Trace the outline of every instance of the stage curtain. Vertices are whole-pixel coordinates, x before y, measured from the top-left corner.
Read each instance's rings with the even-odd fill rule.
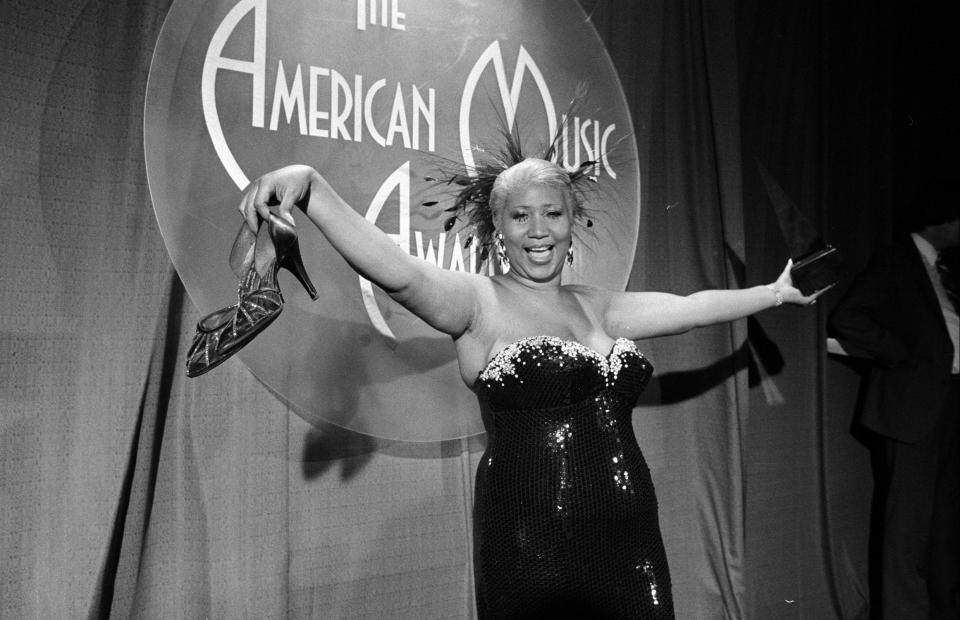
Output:
[[[757,387],[750,392],[750,419],[745,428],[747,497],[747,606],[755,618],[869,618],[868,552],[872,482],[868,452],[851,434],[859,377],[857,371],[825,354],[825,318],[840,288],[809,309],[789,308],[759,315],[750,325],[750,341],[756,357]],[[869,56],[882,50],[877,34],[852,28],[839,10],[831,12],[827,3],[805,3],[775,10],[765,3],[748,0],[739,3],[739,60],[742,88],[742,132],[748,280],[762,277],[762,266],[785,256],[790,244],[779,224],[760,173],[761,167],[777,182],[801,214],[826,242],[837,245],[849,261],[859,249],[864,228],[845,234],[839,223],[859,219],[866,225],[883,229],[889,203],[882,185],[851,203],[839,202],[839,196],[876,183],[889,168],[884,163],[889,132],[885,92],[880,88],[876,108],[866,111],[859,107],[857,90],[870,90],[882,61]],[[871,212],[859,211],[870,198],[878,199]],[[863,133],[872,124],[876,134]],[[854,166],[845,177],[841,170]]]
[[[152,53],[169,1],[66,0],[56,3],[8,0],[0,5],[0,181],[4,202],[0,312],[0,618],[474,618],[471,545],[472,480],[484,438],[419,445],[391,442],[330,427],[309,427],[234,359],[197,382],[183,376],[184,355],[198,316],[170,263],[154,217],[143,164],[143,96]],[[863,611],[866,594],[866,539],[870,478],[865,451],[847,432],[858,375],[844,366],[832,372],[823,349],[825,303],[814,309],[780,308],[750,320],[639,343],[658,371],[635,414],[634,425],[654,475],[679,618],[852,618]],[[620,73],[633,116],[642,182],[642,228],[629,289],[689,293],[702,288],[750,286],[775,280],[788,255],[755,172],[759,157],[816,224],[830,231],[831,198],[853,188],[831,186],[831,163],[852,161],[866,149],[831,154],[828,136],[842,116],[827,105],[831,89],[856,73],[837,76],[822,54],[835,39],[822,3],[772,12],[760,2],[582,0]],[[871,161],[849,174],[869,186]]]

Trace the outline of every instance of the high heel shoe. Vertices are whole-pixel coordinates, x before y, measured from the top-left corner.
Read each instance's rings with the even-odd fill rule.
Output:
[[[280,268],[288,269],[304,287],[311,299],[316,300],[318,295],[304,268],[294,227],[283,219],[271,213],[266,221],[262,220],[255,236],[245,225],[236,238],[230,260],[231,268],[240,275],[237,304],[209,313],[198,322],[194,338],[187,355],[186,370],[187,377],[197,377],[216,367],[238,351],[277,318],[282,310],[284,301],[277,282],[277,275]]]

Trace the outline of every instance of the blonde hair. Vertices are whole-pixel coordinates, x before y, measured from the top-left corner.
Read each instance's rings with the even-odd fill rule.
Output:
[[[492,217],[495,222],[509,196],[516,191],[532,185],[542,186],[560,191],[566,206],[570,208],[574,218],[580,218],[584,212],[584,208],[579,199],[569,173],[561,166],[547,160],[535,158],[527,158],[503,171],[497,177],[490,192],[489,203]]]

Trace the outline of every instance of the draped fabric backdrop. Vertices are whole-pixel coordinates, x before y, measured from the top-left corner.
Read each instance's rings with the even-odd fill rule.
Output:
[[[169,1],[5,0],[0,5],[0,184],[3,206],[0,324],[0,615],[4,618],[472,618],[471,483],[484,438],[420,444],[387,441],[328,426],[308,426],[234,359],[198,381],[184,378],[183,358],[198,316],[169,260],[154,217],[143,165],[143,98],[151,56]],[[897,17],[871,5],[869,19],[825,2],[778,6],[756,0],[709,2],[702,0],[580,1],[608,47],[631,105],[641,174],[643,213],[630,289],[688,293],[707,287],[749,286],[774,280],[789,254],[757,172],[759,160],[809,218],[860,267],[874,244],[889,235],[897,187],[892,145],[904,143],[891,69],[898,43],[887,30]],[[868,614],[867,544],[871,482],[867,452],[849,432],[859,376],[854,365],[825,358],[824,321],[830,298],[814,308],[781,307],[751,319],[639,344],[658,369],[655,380],[635,412],[635,427],[658,489],[679,618],[859,618]]]

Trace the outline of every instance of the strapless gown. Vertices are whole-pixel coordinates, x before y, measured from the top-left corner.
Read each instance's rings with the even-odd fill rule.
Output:
[[[477,472],[474,514],[477,604],[480,619],[574,617],[605,619],[673,619],[669,572],[659,527],[656,500],[648,468],[633,433],[631,411],[651,375],[652,366],[629,340],[618,339],[608,357],[579,343],[543,336],[519,340],[500,351],[480,375],[476,390],[487,419],[488,443]]]

